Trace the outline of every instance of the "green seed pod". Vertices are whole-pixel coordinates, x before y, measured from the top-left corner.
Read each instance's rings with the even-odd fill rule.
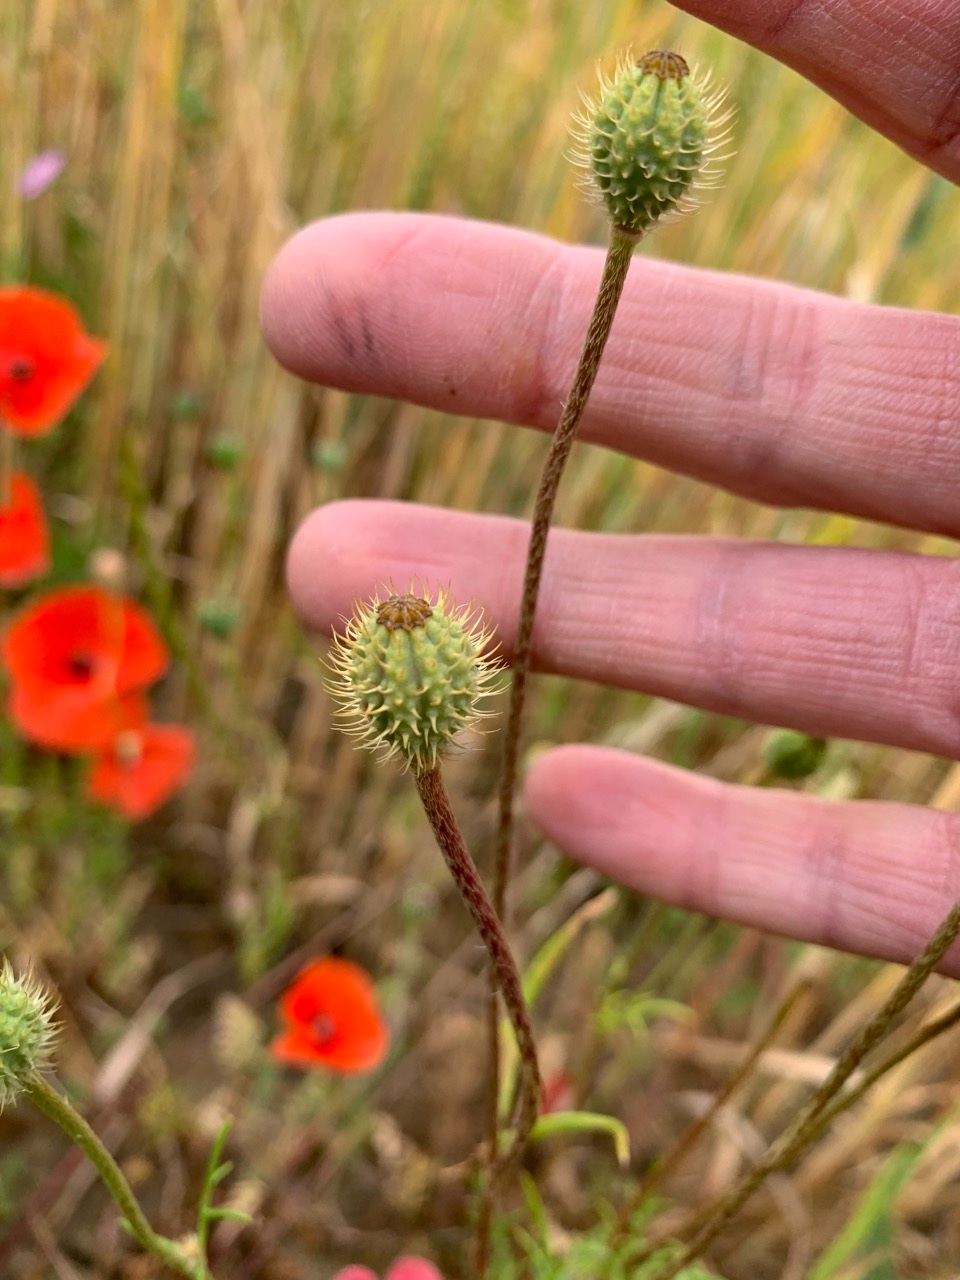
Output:
[[[794,730],[779,729],[771,732],[766,741],[764,749],[764,757],[767,770],[772,777],[793,780],[805,779],[815,773],[824,762],[829,745],[826,739],[805,734]]]
[[[398,757],[415,770],[433,767],[462,730],[486,714],[476,708],[481,699],[500,690],[501,663],[484,653],[490,638],[476,610],[455,607],[441,590],[435,604],[418,594],[409,593],[378,598],[359,608],[346,623],[344,636],[334,636],[328,688],[338,702],[345,729],[370,748],[379,749],[383,759]]]
[[[39,983],[30,976],[15,976],[9,962],[4,961],[0,974],[0,1111],[22,1091],[26,1078],[35,1070],[41,1069],[46,1065],[56,1032],[52,1014],[52,1002]]]
[[[576,117],[578,148],[574,159],[589,171],[584,187],[601,201],[616,228],[638,237],[666,215],[694,208],[693,189],[713,185],[716,175],[709,168],[710,158],[727,135],[715,136],[729,117],[715,118],[723,95],[709,95],[706,83],[697,83],[683,58],[673,52],[657,50],[646,53],[636,62],[620,61],[611,81],[602,76],[599,101],[584,98],[586,111]]]

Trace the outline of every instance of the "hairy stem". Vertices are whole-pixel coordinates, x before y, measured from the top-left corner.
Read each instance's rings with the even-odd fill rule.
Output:
[[[60,1127],[70,1139],[92,1162],[111,1196],[120,1209],[131,1232],[143,1249],[174,1271],[193,1280],[209,1280],[209,1272],[204,1261],[189,1259],[174,1242],[156,1233],[151,1227],[119,1166],[88,1123],[61,1094],[56,1091],[38,1072],[32,1071],[23,1083],[24,1093],[39,1110]]]
[[[506,1160],[509,1164],[520,1153],[536,1120],[540,1105],[541,1081],[536,1046],[517,968],[506,936],[458,826],[438,766],[415,770],[418,792],[444,858],[485,945],[515,1036],[521,1063],[523,1085],[513,1147]]]
[[[505,919],[522,715],[530,663],[535,613],[550,526],[560,480],[590,393],[592,389],[624,285],[638,235],[613,226],[601,282],[571,390],[554,433],[542,474],[534,508],[516,640],[513,653],[511,692],[500,779],[498,824],[493,885],[493,904],[499,918]]]

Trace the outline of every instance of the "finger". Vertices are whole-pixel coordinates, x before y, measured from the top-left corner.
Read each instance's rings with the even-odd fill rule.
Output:
[[[960,561],[904,554],[704,538],[615,536],[552,530],[534,635],[534,657],[538,668],[640,690],[759,722],[786,725],[809,732],[882,742],[952,756],[960,756]],[[524,522],[399,503],[350,501],[330,504],[312,514],[296,534],[288,558],[288,583],[295,604],[313,628],[328,630],[361,598],[391,579],[403,590],[411,578],[450,587],[456,601],[475,600],[498,625],[498,637],[509,654],[517,621],[528,530]]]
[[[939,532],[960,533],[960,434],[957,428],[960,319],[863,305],[783,285],[686,269],[636,258],[584,422],[583,437],[771,504],[826,508]],[[493,225],[425,215],[360,214],[331,219],[306,228],[281,251],[267,278],[262,305],[265,334],[278,359],[303,377],[336,387],[397,397],[449,411],[553,429],[572,375],[601,271],[601,253]]]
[[[912,0],[907,6],[892,6],[885,0],[854,4],[847,0],[814,3],[802,0],[675,0],[677,6],[747,41],[802,73],[900,146],[952,180],[960,180],[960,10],[954,0]]]
[[[680,906],[815,943],[905,963],[916,957],[960,894],[956,816],[890,802],[840,803],[791,792],[756,790],[719,782],[608,748],[575,746],[555,749],[534,761],[525,783],[527,813],[563,851],[632,888]],[[960,947],[954,947],[942,969],[960,977]]]

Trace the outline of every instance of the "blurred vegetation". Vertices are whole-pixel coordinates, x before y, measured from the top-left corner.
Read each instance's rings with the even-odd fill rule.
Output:
[[[760,274],[879,303],[946,309],[959,294],[960,260],[944,252],[960,217],[960,195],[775,63],[652,0],[437,0],[423,7],[390,0],[321,5],[304,0],[16,0],[0,7],[0,279],[46,285],[73,299],[112,357],[65,427],[29,448],[55,520],[55,581],[76,580],[102,545],[125,552],[132,589],[153,609],[178,658],[162,693],[164,717],[194,724],[203,746],[191,786],[158,817],[134,829],[84,805],[73,764],[23,747],[0,720],[0,944],[59,991],[65,1020],[59,1070],[170,1235],[186,1227],[209,1145],[224,1113],[233,1114],[231,1196],[260,1220],[244,1234],[225,1223],[214,1238],[214,1269],[239,1279],[325,1277],[348,1260],[381,1266],[402,1250],[433,1255],[450,1280],[466,1274],[469,1197],[454,1171],[482,1135],[482,963],[407,782],[332,735],[315,640],[305,635],[283,592],[284,550],[297,521],[315,505],[343,495],[385,496],[526,515],[546,441],[539,435],[299,384],[274,364],[260,337],[257,293],[274,251],[303,222],[350,208],[422,208],[506,221],[570,241],[603,242],[602,219],[579,198],[565,153],[578,94],[620,47],[674,47],[731,86],[737,159],[705,210],[656,233],[642,252],[706,267]],[[589,1235],[729,1077],[789,992],[801,991],[775,1041],[697,1149],[662,1188],[664,1229],[725,1187],[791,1116],[851,1033],[891,988],[899,971],[735,929],[620,893],[551,976],[536,1012],[545,1062],[570,1076],[576,1104],[620,1117],[631,1136],[632,1169],[618,1172],[603,1140],[545,1146],[532,1160],[544,1220],[523,1230],[555,1249]],[[710,1257],[727,1278],[953,1276],[960,1253],[956,1042],[945,1038],[900,1065],[796,1167],[750,1204]],[[12,1276],[143,1276],[109,1205],[41,1120],[16,1109],[0,1117],[0,1273]],[[702,531],[954,553],[949,543],[821,513],[774,511],[584,446],[561,500],[562,523],[618,530]],[[551,678],[539,680],[529,722],[531,741],[599,739],[724,778],[766,784],[766,730],[682,707]],[[376,974],[396,1037],[388,1068],[361,1082],[283,1074],[264,1057],[276,996],[307,957],[342,949]],[[839,796],[866,795],[956,807],[960,773],[942,760],[851,743],[832,743],[800,786]],[[601,885],[527,832],[516,890],[518,951],[531,957]],[[477,853],[489,835],[496,738],[450,770]],[[67,151],[67,169],[53,189],[29,204],[17,197],[16,177],[32,154],[53,145]],[[691,1016],[635,1027],[600,1014],[639,992],[688,1006]],[[931,983],[902,1032],[947,1005],[948,984]]]

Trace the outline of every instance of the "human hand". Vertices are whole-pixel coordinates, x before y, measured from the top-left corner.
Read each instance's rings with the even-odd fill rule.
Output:
[[[953,536],[960,534],[960,320],[940,315],[866,306],[784,285],[636,259],[580,436],[769,504],[824,508]],[[761,722],[960,757],[960,562],[910,554],[693,537],[602,535],[553,529],[533,639],[537,668],[633,688]],[[729,785],[606,748],[575,744],[539,757],[525,780],[526,810],[562,849],[630,886],[686,907],[832,946],[903,961],[914,958],[960,893],[960,829],[958,816],[890,802],[835,803],[810,796]],[[276,259],[264,288],[263,313],[267,339],[282,364],[311,381],[552,431],[585,330],[603,254],[499,226],[412,214],[355,214],[318,222],[295,237]],[[960,175],[960,13],[949,0],[918,2],[901,24],[881,0],[853,9],[842,0],[811,6],[767,0],[689,0],[682,6],[731,30],[805,72],[913,153],[955,181]],[[520,521],[386,502],[333,502],[307,518],[290,548],[288,577],[293,600],[311,627],[329,630],[376,581],[419,576],[483,603],[509,656],[517,619],[528,528]],[[957,947],[943,967],[960,975]]]

